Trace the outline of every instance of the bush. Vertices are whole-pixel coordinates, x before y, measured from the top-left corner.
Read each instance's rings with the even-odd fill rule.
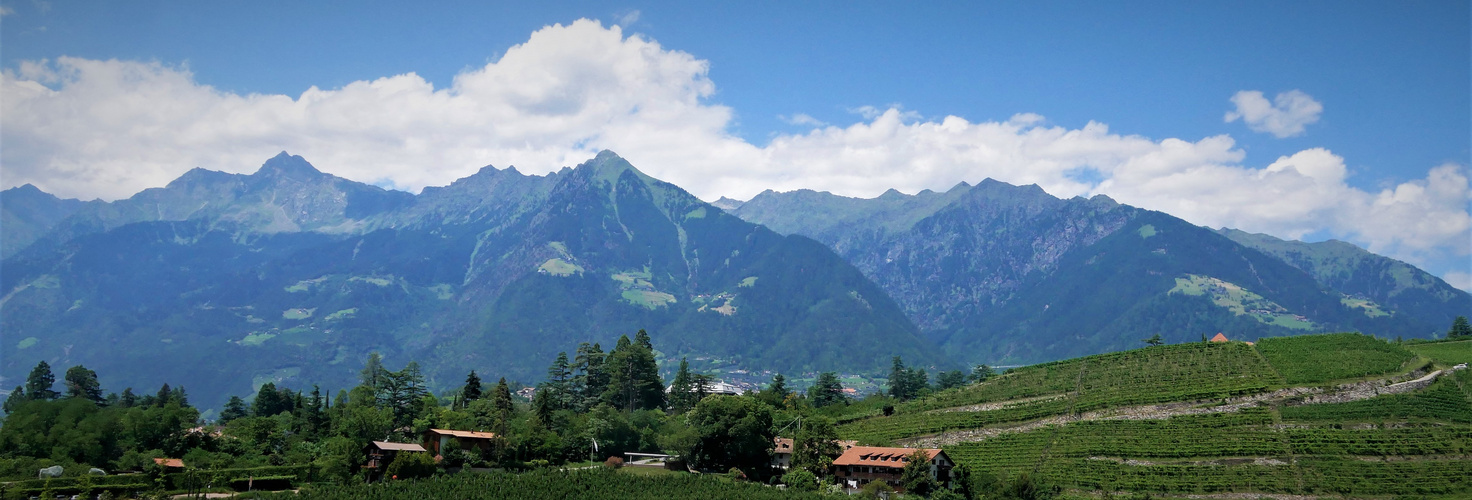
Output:
[[[385,475],[391,478],[402,479],[423,478],[431,476],[435,472],[436,468],[433,458],[428,453],[410,452],[403,452],[398,454],[385,470]]]
[[[781,477],[781,481],[790,488],[799,491],[817,491],[818,487],[817,478],[814,474],[804,469],[798,468],[794,468]]]
[[[861,495],[865,498],[888,498],[893,496],[895,490],[882,480],[875,480],[864,485],[861,489]]]
[[[740,469],[735,467],[731,467],[727,473],[728,477],[734,480],[743,480],[747,479],[747,475]]]
[[[688,463],[683,458],[671,457],[664,462],[664,468],[667,470],[682,472],[688,472]]]
[[[619,457],[613,456],[606,459],[604,463],[604,467],[611,469],[618,469],[623,467],[624,463],[623,459]]]

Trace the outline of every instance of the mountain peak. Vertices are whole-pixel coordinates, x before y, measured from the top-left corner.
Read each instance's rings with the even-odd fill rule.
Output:
[[[309,179],[320,177],[325,175],[300,156],[295,156],[284,151],[266,161],[262,166],[253,176],[286,178]]]
[[[591,170],[594,179],[602,181],[615,182],[626,171],[631,171],[646,182],[654,180],[636,168],[626,160],[610,150],[602,150],[591,160],[579,165],[578,170],[586,168]]]

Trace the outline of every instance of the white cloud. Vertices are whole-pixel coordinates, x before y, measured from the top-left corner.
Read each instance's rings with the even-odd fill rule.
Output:
[[[1224,121],[1229,123],[1241,119],[1254,131],[1270,133],[1279,138],[1301,135],[1306,125],[1317,122],[1324,106],[1306,93],[1296,90],[1280,93],[1270,103],[1261,91],[1244,91],[1235,93],[1231,99],[1237,110],[1227,112],[1224,117]]]
[[[1446,273],[1443,279],[1450,285],[1462,290],[1472,292],[1472,273],[1457,271],[1452,271]]]
[[[1316,233],[1345,239],[1412,263],[1445,262],[1472,253],[1471,191],[1464,166],[1444,165],[1430,169],[1427,176],[1374,193],[1349,186],[1343,159],[1324,149],[1309,149],[1262,166],[1244,164],[1245,153],[1225,134],[1194,141],[1118,134],[1098,122],[1076,129],[1049,125],[1043,116],[1023,112],[1003,121],[973,122],[955,115],[928,119],[898,106],[852,108],[863,119],[845,126],[827,125],[801,113],[783,119],[814,127],[800,134],[778,134],[762,147],[730,134],[733,110],[706,101],[715,91],[706,62],[638,35],[626,36],[620,27],[584,20],[544,28],[494,62],[458,75],[449,87],[438,89],[414,73],[355,82],[338,89],[309,89],[298,96],[233,94],[196,83],[187,69],[156,63],[69,58],[25,63],[0,75],[0,160],[5,188],[29,182],[60,196],[118,198],[165,183],[194,166],[246,173],[282,149],[304,156],[324,171],[360,181],[386,183],[412,191],[427,185],[444,185],[489,163],[537,174],[580,163],[607,147],[651,175],[680,185],[706,200],[723,196],[745,199],[763,190],[819,189],[852,196],[875,196],[892,187],[910,193],[989,177],[1016,184],[1037,184],[1056,196],[1105,194],[1129,204],[1168,212],[1200,225],[1233,227],[1290,238]],[[1465,263],[1446,271],[1467,271]]]
[[[7,15],[12,15],[16,12],[14,10],[7,6],[0,5],[0,17],[9,16]]]
[[[627,28],[638,21],[641,16],[640,10],[635,9],[616,15],[616,24],[623,28]]]
[[[827,123],[816,119],[809,115],[802,113],[797,113],[790,116],[782,115],[778,115],[779,119],[791,125],[804,126],[812,126],[816,127],[829,125]]]

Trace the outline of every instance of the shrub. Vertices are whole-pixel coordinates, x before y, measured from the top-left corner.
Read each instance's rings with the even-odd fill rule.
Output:
[[[604,463],[604,467],[611,469],[618,469],[623,467],[624,463],[623,459],[619,457],[613,456],[606,459]]]
[[[743,480],[747,479],[747,475],[740,469],[735,467],[731,467],[727,473],[728,477],[734,480]]]
[[[664,462],[664,468],[668,470],[682,472],[688,472],[688,463],[683,458],[671,457]]]
[[[861,495],[865,498],[888,498],[893,496],[894,490],[885,481],[877,480],[865,484],[861,489]]]
[[[781,477],[781,481],[792,489],[800,491],[815,491],[818,489],[817,478],[814,474],[804,469],[798,468],[794,468]]]
[[[391,478],[405,479],[430,477],[435,472],[436,468],[433,458],[426,453],[410,452],[404,452],[398,454],[385,470],[385,475]]]

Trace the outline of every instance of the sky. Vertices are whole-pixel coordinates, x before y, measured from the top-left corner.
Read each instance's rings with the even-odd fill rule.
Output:
[[[1016,184],[1036,184],[1058,197],[1103,195],[1212,227],[1231,227],[1309,242],[1337,238],[1420,266],[1462,289],[1472,288],[1472,187],[1472,19],[1468,2],[929,2],[918,5],[871,2],[560,2],[550,6],[531,2],[59,2],[0,0],[0,188],[34,184],[58,196],[113,200],[164,184],[193,167],[248,173],[281,150],[304,156],[322,171],[407,192],[448,183],[488,165],[538,174],[581,163],[603,149],[614,150],[643,171],[708,200],[806,188],[868,198],[892,188],[910,193],[992,178]]]

